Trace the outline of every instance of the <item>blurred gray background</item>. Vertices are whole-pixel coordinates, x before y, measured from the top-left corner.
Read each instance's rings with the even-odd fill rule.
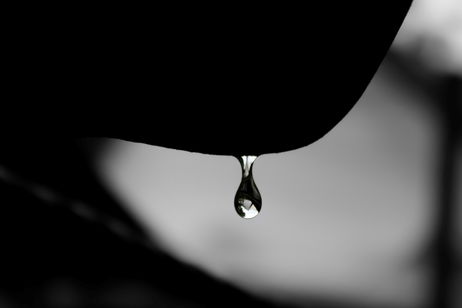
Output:
[[[346,117],[323,138],[307,147],[284,153],[260,156],[255,163],[253,173],[263,199],[262,213],[252,220],[244,220],[235,213],[233,200],[242,175],[239,164],[234,157],[205,155],[110,139],[90,139],[59,142],[39,140],[3,147],[0,153],[0,186],[2,209],[0,220],[2,251],[0,290],[0,308],[33,307],[215,307],[215,295],[221,295],[217,308],[231,301],[236,306],[248,301],[255,307],[270,307],[462,308],[462,2],[458,0],[415,0],[388,54],[360,100]]]
[[[457,258],[456,274],[449,279],[438,268],[441,256],[432,254],[435,237],[439,234],[442,181],[449,176],[442,171],[442,160],[446,155],[447,118],[442,107],[447,90],[447,80],[455,80],[458,88],[462,74],[462,2],[455,0],[416,0],[413,5],[389,53],[361,99],[345,119],[323,138],[310,146],[286,153],[261,156],[255,163],[254,176],[263,198],[263,208],[260,215],[249,221],[239,218],[234,211],[233,198],[241,176],[236,158],[204,155],[114,140],[102,156],[95,161],[100,175],[111,189],[163,248],[181,260],[261,297],[305,307],[308,298],[326,298],[334,302],[360,302],[371,307],[382,305],[393,307],[424,307],[435,301],[435,282],[449,281],[451,307],[462,307],[462,273],[460,265],[462,254],[462,160],[460,138],[452,138],[449,148],[453,162],[450,167],[454,172],[451,194],[451,239]]]

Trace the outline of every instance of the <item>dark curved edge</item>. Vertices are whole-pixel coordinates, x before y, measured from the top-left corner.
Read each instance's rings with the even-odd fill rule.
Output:
[[[17,137],[56,139],[74,137],[108,137],[201,153],[223,155],[259,154],[284,152],[309,145],[328,133],[351,109],[363,93],[390,46],[411,4],[411,0],[404,1],[358,2],[333,1],[316,3],[306,6],[270,4],[249,6],[245,8],[221,5],[207,10],[198,6],[158,8],[150,19],[127,17],[128,25],[119,20],[102,20],[99,15],[85,22],[63,15],[60,19],[25,27],[10,62],[15,66],[5,86],[11,93],[9,106],[5,108],[0,126],[2,138]],[[18,105],[27,102],[27,107]]]

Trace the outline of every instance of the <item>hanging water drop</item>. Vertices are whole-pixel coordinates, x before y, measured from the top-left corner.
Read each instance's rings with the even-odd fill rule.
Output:
[[[257,156],[244,155],[244,156],[237,157],[241,165],[242,169],[242,179],[238,189],[235,196],[234,203],[236,212],[243,218],[248,219],[255,217],[260,212],[262,204],[262,199],[259,191],[255,183],[253,178],[252,171],[253,164],[257,157]]]

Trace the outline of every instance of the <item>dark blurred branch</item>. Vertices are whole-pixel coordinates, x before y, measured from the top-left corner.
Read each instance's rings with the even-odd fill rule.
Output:
[[[441,111],[443,123],[443,127],[441,139],[440,176],[438,192],[438,204],[436,232],[434,245],[435,249],[435,271],[433,307],[445,308],[449,308],[451,304],[452,289],[454,277],[455,253],[453,236],[455,229],[455,222],[454,220],[456,208],[455,199],[455,192],[456,176],[455,172],[457,147],[457,143],[460,142],[461,128],[462,78],[457,76],[451,76],[444,79],[441,95],[439,101],[439,106]]]

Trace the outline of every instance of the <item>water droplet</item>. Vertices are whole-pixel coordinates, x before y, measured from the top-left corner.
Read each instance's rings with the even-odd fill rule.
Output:
[[[241,165],[242,169],[242,179],[238,189],[235,196],[234,203],[236,211],[239,215],[243,218],[249,219],[255,217],[260,212],[262,204],[262,199],[259,191],[255,183],[253,178],[252,171],[253,164],[257,157],[258,156],[252,156],[247,155],[243,156],[237,157]]]

